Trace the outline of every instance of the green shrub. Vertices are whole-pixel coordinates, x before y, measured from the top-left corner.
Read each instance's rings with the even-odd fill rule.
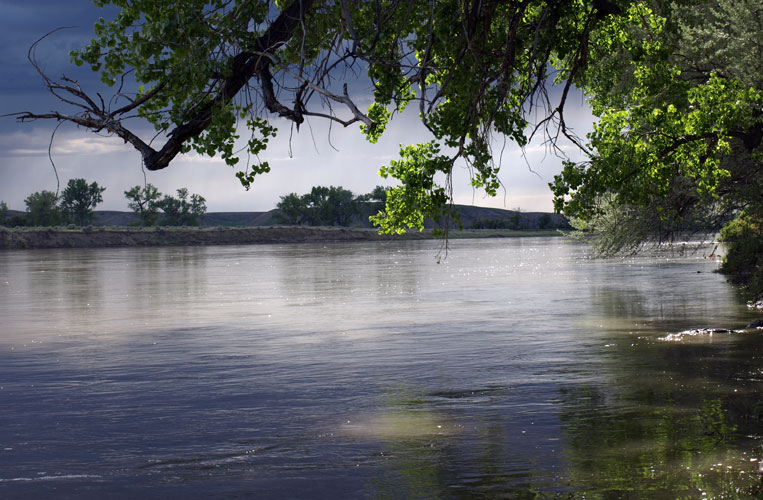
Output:
[[[727,252],[721,267],[720,271],[730,277],[732,281],[743,285],[755,299],[763,298],[763,225],[760,219],[743,214],[736,219],[728,223],[721,231],[720,240],[726,244]]]

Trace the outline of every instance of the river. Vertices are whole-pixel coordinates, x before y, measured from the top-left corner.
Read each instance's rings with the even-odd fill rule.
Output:
[[[437,263],[438,243],[430,241],[243,246],[7,251],[0,256],[0,498],[252,498],[256,499],[687,498],[747,498],[761,491],[760,461],[763,457],[763,331],[700,333],[699,328],[740,328],[756,317],[702,249],[684,254],[655,254],[623,259],[591,260],[586,247],[558,237],[452,241],[448,257]]]

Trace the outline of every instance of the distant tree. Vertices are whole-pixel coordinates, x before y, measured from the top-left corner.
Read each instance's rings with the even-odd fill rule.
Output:
[[[552,227],[553,223],[553,221],[551,215],[547,213],[545,213],[540,216],[539,221],[539,228],[542,229],[547,229]]]
[[[88,185],[86,180],[81,178],[70,179],[61,196],[61,211],[66,219],[81,226],[92,222],[94,216],[93,210],[97,204],[103,201],[102,194],[106,187],[99,187],[95,181]]]
[[[390,187],[377,185],[374,189],[370,194],[370,199],[375,201],[386,202],[388,193],[391,189]]]
[[[8,210],[8,206],[7,205],[4,201],[0,201],[0,224],[4,224],[7,214]]]
[[[369,193],[364,194],[357,197],[358,201],[371,202],[373,201],[385,203],[386,202],[388,191],[392,188],[378,185]]]
[[[299,196],[295,192],[281,197],[281,201],[277,205],[279,212],[276,216],[276,221],[287,224],[305,224],[313,226],[349,226],[355,217],[360,214],[360,204],[367,200],[370,195],[363,195],[356,198],[350,190],[334,186],[327,187],[321,186],[314,186],[310,192]]]
[[[206,211],[206,199],[197,194],[192,194],[189,201],[189,191],[185,188],[179,188],[177,192],[178,197],[176,198],[166,194],[161,201],[157,202],[157,206],[164,212],[164,216],[163,223],[167,225],[177,225],[182,226],[201,225]]]
[[[180,219],[181,221],[182,212],[180,200],[170,195],[165,195],[157,204],[163,213],[162,224],[173,226],[181,225]]]
[[[157,223],[159,215],[159,207],[161,194],[156,187],[149,183],[142,188],[138,185],[124,192],[125,196],[129,200],[128,207],[132,209],[139,217],[140,221],[143,226],[151,226]]]
[[[200,195],[196,194],[192,194],[190,199],[191,201],[190,206],[190,210],[189,225],[203,225],[203,220],[207,210],[205,198]]]
[[[293,225],[299,225],[305,220],[306,208],[307,208],[306,201],[296,193],[292,193],[280,197],[280,200],[277,205],[279,211],[273,216],[278,223]]]
[[[306,217],[310,225],[316,225],[331,226],[335,225],[344,226],[349,226],[353,218],[358,212],[358,205],[352,192],[341,187],[329,186],[331,187],[315,186],[310,193],[303,196],[307,209]]]
[[[58,205],[58,197],[52,191],[43,190],[43,191],[32,193],[24,200],[27,208],[26,224],[32,226],[53,226],[61,223],[61,214]]]
[[[386,206],[387,196],[391,188],[378,185],[369,193],[358,196],[357,200],[364,204],[365,209],[364,212],[374,214],[385,209]]]

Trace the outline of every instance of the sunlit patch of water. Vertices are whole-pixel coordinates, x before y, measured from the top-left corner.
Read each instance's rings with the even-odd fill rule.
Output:
[[[451,436],[463,431],[463,426],[425,411],[391,411],[373,415],[358,415],[341,423],[337,432],[340,435],[358,439],[386,440],[426,440],[438,437]]]
[[[744,333],[744,330],[733,330],[718,328],[702,328],[698,329],[692,329],[666,335],[662,337],[658,337],[658,339],[664,341],[679,342],[692,337],[712,337],[715,335],[727,335]]]
[[[44,471],[33,477],[22,477],[4,478],[0,477],[0,483],[6,482],[26,482],[49,481],[82,480],[83,479],[97,479],[102,477],[102,476],[90,474],[49,474]]]

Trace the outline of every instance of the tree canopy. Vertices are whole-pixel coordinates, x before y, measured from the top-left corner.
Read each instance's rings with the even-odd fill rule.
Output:
[[[292,193],[282,196],[277,206],[278,210],[274,217],[278,222],[292,225],[333,226],[350,226],[356,218],[365,216],[368,221],[368,216],[379,212],[384,209],[388,188],[381,186],[376,186],[372,192],[356,196],[350,191],[339,186],[314,186],[309,193],[302,194]]]
[[[25,199],[26,209],[26,223],[31,226],[52,226],[61,223],[61,213],[58,204],[58,197],[52,191],[43,190],[43,191],[32,193]]]
[[[424,217],[438,218],[449,213],[451,171],[458,162],[471,168],[473,186],[494,195],[500,184],[492,150],[492,133],[498,133],[524,147],[534,132],[544,131],[553,138],[565,134],[574,140],[565,124],[564,105],[574,82],[581,78],[589,58],[590,44],[632,1],[528,0],[514,2],[435,0],[250,0],[193,0],[173,4],[152,0],[93,0],[97,6],[111,4],[121,9],[114,19],[96,22],[94,38],[88,46],[72,54],[73,61],[100,73],[102,80],[116,88],[112,100],[91,95],[71,79],[54,80],[40,71],[50,91],[72,106],[73,112],[18,113],[19,120],[48,119],[65,120],[93,130],[117,135],[137,148],[148,170],[165,169],[179,153],[192,150],[209,155],[218,154],[235,169],[245,187],[271,168],[263,155],[282,118],[297,128],[307,119],[326,120],[346,126],[357,122],[368,140],[376,142],[393,116],[409,105],[417,106],[420,118],[432,135],[432,141],[402,147],[400,159],[383,168],[381,175],[398,179],[400,184],[389,193],[386,210],[375,220],[385,231],[422,226]],[[236,141],[245,124],[249,135],[241,163]],[[141,135],[140,125],[129,120],[136,118],[151,124],[157,132]],[[559,84],[560,97],[552,100],[547,90],[554,80]],[[157,133],[164,138],[163,145],[154,147],[151,137]],[[371,92],[374,98],[369,106],[358,107]],[[529,118],[542,116],[534,131]]]
[[[401,146],[400,158],[381,168],[380,175],[397,179],[400,184],[389,191],[385,209],[372,220],[386,232],[422,227],[425,217],[448,220],[452,198],[451,174],[457,164],[470,168],[472,185],[493,196],[500,186],[492,139],[501,136],[523,147],[536,136],[561,155],[557,140],[564,136],[588,155],[584,162],[567,162],[552,184],[556,209],[594,225],[615,213],[627,223],[608,224],[613,228],[637,227],[640,237],[616,240],[613,247],[629,246],[700,222],[714,227],[741,213],[753,227],[761,227],[763,180],[763,67],[763,14],[760,2],[717,0],[520,0],[505,2],[494,0],[191,0],[175,4],[153,0],[93,0],[99,6],[110,4],[121,8],[115,19],[98,21],[92,43],[71,55],[75,64],[87,65],[116,90],[112,100],[91,95],[70,79],[53,80],[32,60],[51,92],[73,108],[71,113],[18,112],[18,120],[55,119],[119,136],[138,150],[148,170],[165,169],[179,153],[191,151],[223,157],[246,187],[270,168],[264,152],[284,121],[298,129],[306,119],[324,120],[346,126],[357,123],[368,141],[376,142],[395,115],[411,104],[432,136],[429,142]],[[567,126],[564,109],[574,87],[582,90],[598,120],[588,138],[578,138]],[[129,119],[150,123],[164,142],[156,148]],[[359,107],[369,92],[373,94],[371,105]],[[237,150],[239,138],[246,143],[243,152]]]
[[[128,200],[128,207],[134,211],[139,217],[141,225],[146,226],[153,226],[157,221],[159,216],[160,200],[161,194],[156,187],[149,183],[144,186],[137,185],[128,190],[124,191],[125,196]]]
[[[588,138],[589,161],[576,164],[568,162],[552,187],[556,196],[556,209],[588,219],[594,219],[613,204],[622,211],[628,208],[640,217],[649,216],[670,230],[675,224],[714,214],[721,223],[727,214],[760,202],[763,177],[761,140],[763,134],[763,38],[762,9],[759,2],[743,1],[734,3],[708,1],[689,5],[671,4],[660,13],[639,4],[631,6],[628,17],[612,19],[609,37],[592,39],[590,56],[598,61],[587,68],[587,78],[580,82],[599,121]]]
[[[590,40],[590,57],[597,62],[587,67],[585,78],[579,81],[598,120],[587,140],[588,160],[580,163],[568,162],[552,184],[557,209],[582,221],[582,227],[598,231],[598,247],[605,253],[636,249],[646,242],[671,240],[676,234],[700,231],[714,233],[736,216],[740,219],[721,234],[730,245],[723,269],[750,286],[755,296],[763,295],[763,125],[763,5],[751,0],[732,2],[707,0],[700,2],[666,4],[661,10],[637,3],[630,6],[625,16],[611,17],[609,29]]]
[[[65,218],[69,221],[81,226],[92,222],[94,215],[93,211],[96,206],[103,201],[102,194],[106,188],[98,186],[96,182],[89,184],[84,178],[69,179],[66,187],[61,194],[60,209]]]
[[[166,194],[160,201],[156,202],[156,206],[163,211],[163,216],[162,223],[167,225],[180,226],[186,226],[201,225],[206,211],[206,201],[203,196],[196,194],[191,194],[189,200],[189,191],[185,188],[180,188],[176,190],[177,194],[177,198]],[[158,197],[158,192],[154,194]]]

